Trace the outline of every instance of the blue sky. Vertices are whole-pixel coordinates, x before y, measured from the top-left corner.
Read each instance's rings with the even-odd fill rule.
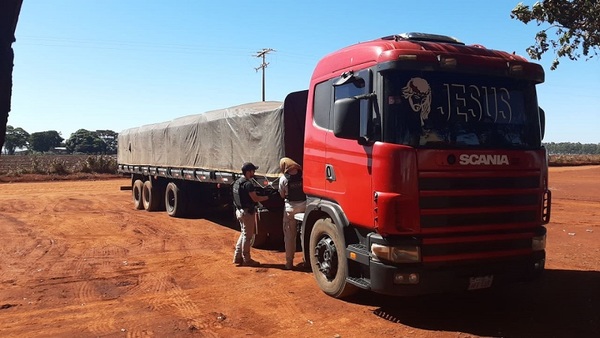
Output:
[[[253,55],[264,48],[275,49],[267,56],[266,83],[266,101],[282,101],[287,93],[308,88],[311,72],[320,57],[347,45],[398,33],[414,31],[450,35],[468,44],[480,44],[492,49],[505,50],[526,56],[526,48],[531,45],[539,28],[534,22],[526,25],[509,17],[518,0],[392,1],[304,1],[100,0],[24,0],[16,32],[12,106],[8,124],[32,132],[58,130],[65,139],[78,129],[120,131],[127,128],[169,120],[174,118],[261,100],[261,73],[254,70],[262,61]],[[557,71],[548,70],[554,54],[547,54],[541,62],[546,72],[546,82],[538,87],[538,98],[547,115],[546,142],[567,142],[600,143],[600,58],[572,61],[563,59]],[[532,6],[533,0],[523,2]]]

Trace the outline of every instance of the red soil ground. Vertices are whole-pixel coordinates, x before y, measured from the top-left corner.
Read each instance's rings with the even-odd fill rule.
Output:
[[[163,212],[155,213],[133,210],[130,192],[118,189],[130,183],[127,179],[0,183],[0,233],[4,239],[0,252],[0,337],[379,337],[593,337],[600,331],[600,166],[550,168],[550,185],[553,192],[552,220],[548,227],[547,270],[543,279],[534,284],[514,286],[498,292],[403,298],[391,298],[364,292],[349,300],[338,300],[327,296],[319,290],[310,272],[283,270],[284,252],[254,249],[254,257],[264,264],[260,267],[235,267],[231,262],[234,243],[240,233],[231,219],[173,219]]]

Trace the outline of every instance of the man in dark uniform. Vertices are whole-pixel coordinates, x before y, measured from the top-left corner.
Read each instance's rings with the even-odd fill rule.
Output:
[[[235,248],[233,264],[252,266],[258,266],[260,263],[252,259],[250,252],[252,239],[255,233],[256,225],[256,221],[255,216],[257,203],[268,200],[268,196],[259,196],[256,192],[256,187],[250,180],[254,177],[255,171],[258,167],[248,161],[242,165],[242,171],[243,177],[241,177],[233,184],[233,190],[234,204],[236,208],[236,216],[242,229]]]

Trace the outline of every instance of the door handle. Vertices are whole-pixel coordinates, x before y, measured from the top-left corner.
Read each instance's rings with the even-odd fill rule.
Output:
[[[325,171],[326,179],[331,182],[335,181],[336,179],[335,172],[332,164],[326,164],[325,167]]]

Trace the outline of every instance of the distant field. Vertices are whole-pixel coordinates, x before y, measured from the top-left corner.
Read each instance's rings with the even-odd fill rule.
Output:
[[[7,155],[0,155],[0,175],[7,176],[17,176],[27,174],[42,174],[65,175],[81,173],[97,173],[116,174],[116,155],[15,155],[11,156]],[[549,155],[550,166],[569,166],[592,165],[600,165],[600,155]]]
[[[549,155],[549,166],[569,166],[592,165],[600,165],[600,155]]]
[[[0,155],[0,175],[9,176],[17,176],[27,174],[49,174],[64,175],[80,173],[116,173],[116,155],[11,155]]]

